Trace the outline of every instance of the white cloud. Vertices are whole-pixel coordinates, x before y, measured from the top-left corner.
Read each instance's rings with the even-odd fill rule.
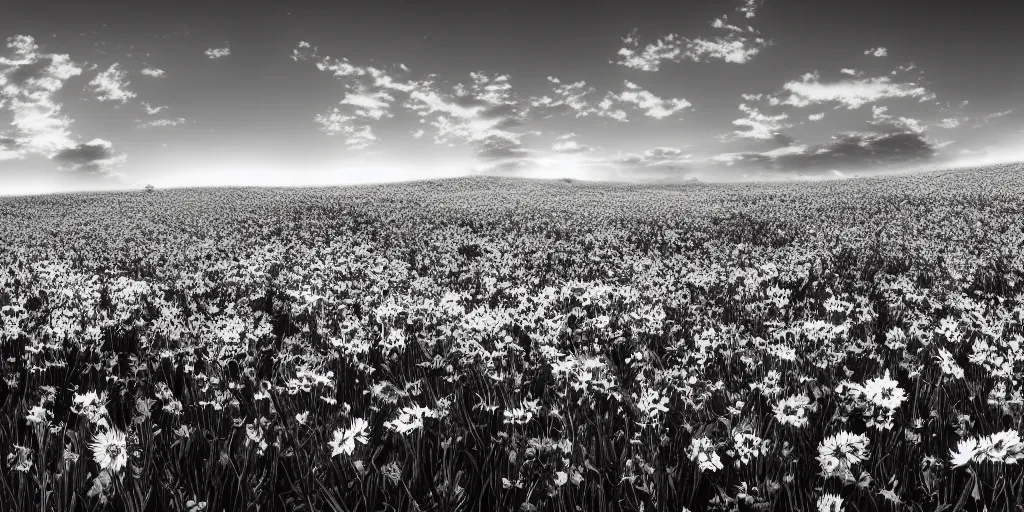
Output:
[[[142,106],[146,109],[148,115],[154,115],[159,113],[164,110],[169,108],[166,106],[152,107],[148,102],[141,102]]]
[[[763,4],[764,0],[743,0],[743,4],[737,10],[745,14],[746,18],[751,18],[755,17],[757,9]]]
[[[712,27],[717,28],[724,29],[740,33],[744,32],[744,29],[735,25],[729,24],[725,15],[720,18],[715,19],[712,23]]]
[[[848,68],[843,68],[840,73],[852,76],[857,76],[859,72],[854,69]]]
[[[394,116],[388,111],[395,98],[385,91],[381,90],[375,92],[349,93],[341,100],[340,104],[357,107],[354,112],[357,116],[370,118],[376,120]]]
[[[1014,109],[1010,109],[1005,111],[993,113],[983,117],[983,120],[987,122],[1007,115],[1012,113]]]
[[[609,93],[599,106],[601,110],[600,115],[605,115],[623,121],[621,110],[612,108],[613,106],[626,104],[643,111],[646,116],[658,119],[663,119],[674,115],[690,107],[691,103],[684,99],[663,99],[627,80],[624,84],[626,89],[619,94]]]
[[[800,155],[807,153],[808,145],[791,145],[760,153],[762,155],[769,158],[778,158],[783,156]]]
[[[552,150],[562,153],[575,153],[592,151],[593,147],[582,144],[574,140],[566,140],[564,141],[557,141],[552,146]]]
[[[179,118],[175,119],[163,119],[155,120],[144,122],[140,121],[138,125],[139,128],[166,127],[173,127],[182,124],[186,122],[186,118]]]
[[[713,27],[731,31],[727,35],[710,38],[699,37],[694,39],[683,38],[675,34],[669,34],[641,48],[636,29],[623,39],[625,45],[616,52],[619,58],[616,63],[625,67],[646,71],[659,71],[662,61],[679,62],[686,60],[697,62],[704,62],[717,59],[732,63],[746,63],[772,43],[760,37],[751,38],[736,32],[717,19]]]
[[[962,123],[961,119],[957,118],[944,118],[937,126],[948,129],[953,129],[958,127]]]
[[[595,91],[592,87],[588,87],[585,81],[579,81],[571,83],[563,83],[557,78],[549,76],[548,81],[554,84],[553,92],[554,98],[549,96],[535,97],[530,99],[529,103],[531,107],[544,114],[544,117],[550,117],[558,113],[572,113],[576,118],[585,117],[596,112],[586,97]]]
[[[326,113],[319,114],[315,117],[315,121],[321,125],[321,129],[329,135],[342,134],[345,139],[345,143],[348,148],[356,150],[363,149],[371,145],[377,138],[373,133],[371,127],[367,125],[353,124],[354,117],[342,114],[338,108],[334,108]]]
[[[207,49],[204,53],[208,58],[213,59],[217,59],[225,57],[231,55],[231,51],[229,47],[224,47],[222,48],[211,48]]]
[[[551,148],[554,151],[558,153],[581,153],[593,151],[595,149],[588,145],[582,144],[575,140],[574,140],[577,135],[576,133],[567,133],[557,137]]]
[[[872,48],[864,52],[865,55],[872,55],[876,57],[884,57],[888,55],[888,50],[884,47],[880,47],[876,48]]]
[[[894,83],[887,77],[860,79],[847,79],[830,83],[821,83],[816,74],[807,74],[799,81],[789,81],[782,87],[789,92],[789,97],[782,103],[799,107],[830,102],[840,103],[850,109],[855,109],[882,99],[909,97],[919,97],[923,98],[934,97],[932,93],[914,83]]]
[[[763,140],[770,140],[775,138],[781,130],[791,126],[783,121],[789,117],[784,113],[772,116],[762,114],[757,108],[749,106],[745,104],[740,104],[738,108],[746,114],[746,118],[737,119],[732,122],[734,125],[749,128],[745,130],[735,130],[733,133],[736,137]]]
[[[730,34],[729,36],[710,39],[698,38],[690,41],[685,56],[695,62],[700,62],[710,59],[720,59],[726,62],[743,64],[750,60],[769,44],[764,38],[755,38],[752,42],[746,38]]]
[[[107,70],[97,75],[93,80],[89,82],[88,86],[99,101],[110,102],[117,102],[123,104],[136,97],[136,93],[129,91],[126,87],[131,83],[124,80],[128,73],[119,69],[119,65],[116,63],[110,66]]]
[[[141,70],[140,73],[146,76],[157,78],[165,77],[166,75],[165,71],[160,69],[147,67]]]
[[[425,130],[421,129],[419,129],[412,133],[413,137],[419,139],[417,138],[422,138],[425,134]]]
[[[639,50],[639,40],[636,30],[622,40],[626,45],[617,52],[620,58],[618,64],[629,68],[647,71],[659,71],[661,61],[669,61],[678,62],[683,54],[683,47],[686,41],[675,34],[669,34],[645,46],[643,50]]]
[[[811,121],[817,121],[822,119],[825,117],[825,113],[818,113],[816,114],[812,114],[808,115],[808,119]]]
[[[11,111],[13,132],[0,136],[0,152],[3,160],[20,159],[35,154],[57,161],[64,170],[80,170],[97,173],[106,172],[125,157],[114,155],[110,142],[98,139],[84,144],[77,141],[69,130],[72,120],[63,114],[54,96],[70,78],[81,75],[82,69],[72,61],[68,55],[41,53],[33,37],[24,35],[7,38],[7,48],[13,50],[12,58],[0,57],[0,106]]]

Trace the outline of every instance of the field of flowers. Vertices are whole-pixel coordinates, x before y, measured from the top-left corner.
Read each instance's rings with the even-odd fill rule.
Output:
[[[0,450],[0,511],[453,511],[1020,510],[1024,495],[1021,388],[1024,370],[1024,166],[1003,166],[896,177],[808,183],[631,185],[479,178],[340,188],[167,190],[0,199]]]

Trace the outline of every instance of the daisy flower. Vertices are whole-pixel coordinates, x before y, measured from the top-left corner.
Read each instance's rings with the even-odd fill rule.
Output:
[[[828,493],[821,496],[817,501],[817,506],[818,512],[841,512],[843,509],[842,498],[834,494]]]
[[[368,443],[367,431],[369,426],[367,422],[361,418],[355,418],[349,428],[345,430],[335,430],[333,434],[333,439],[328,443],[332,450],[331,456],[344,455],[350,455],[355,451],[356,441],[363,445]]]
[[[979,441],[976,453],[978,457],[983,457],[985,461],[1000,462],[1008,464],[1015,464],[1020,460],[1024,459],[1024,443],[1022,443],[1019,433],[1013,430],[1007,430],[990,435],[984,438]]]
[[[967,438],[958,442],[956,451],[950,451],[951,460],[950,461],[953,467],[960,467],[969,464],[975,457],[978,446],[978,440],[975,438]]]
[[[867,448],[870,439],[863,435],[858,435],[843,431],[822,441],[818,448],[819,455],[816,457],[820,462],[823,474],[827,477],[834,476],[844,476],[850,474],[850,467],[867,459],[869,455]]]
[[[811,402],[810,398],[805,395],[793,395],[777,402],[774,408],[775,416],[776,420],[783,424],[787,424],[797,427],[802,427],[808,424],[807,410],[810,408]]]
[[[102,470],[109,470],[116,473],[127,465],[126,435],[122,432],[116,429],[110,429],[96,435],[89,446],[93,453],[93,458]]]

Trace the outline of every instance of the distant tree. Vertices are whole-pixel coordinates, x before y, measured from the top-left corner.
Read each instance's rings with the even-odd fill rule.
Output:
[[[155,187],[153,185],[149,184],[148,183],[145,187],[145,190],[150,193],[152,193],[155,191]]]

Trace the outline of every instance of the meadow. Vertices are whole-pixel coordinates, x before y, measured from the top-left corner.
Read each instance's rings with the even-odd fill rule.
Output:
[[[638,185],[482,177],[343,188],[162,190],[0,198],[0,463],[1,511],[615,511],[790,510],[851,511],[1021,510],[1024,494],[1022,392],[1024,354],[1024,165],[1002,166],[822,182]]]

